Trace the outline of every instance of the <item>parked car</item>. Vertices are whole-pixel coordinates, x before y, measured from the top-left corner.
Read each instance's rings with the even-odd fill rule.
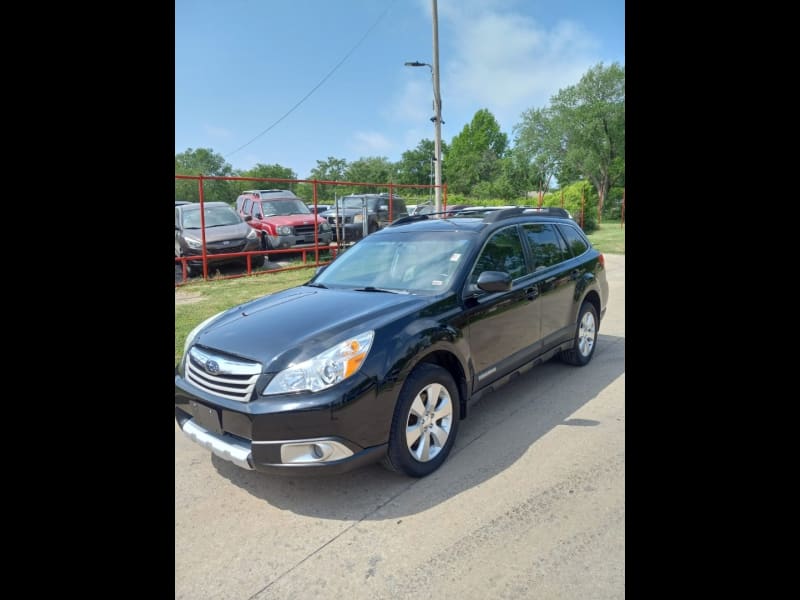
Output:
[[[236,200],[237,209],[242,216],[251,216],[250,225],[259,232],[262,249],[278,249],[308,246],[316,243],[328,245],[332,239],[331,227],[326,219],[314,214],[301,199],[288,190],[250,190],[242,193]]]
[[[254,229],[225,202],[204,202],[206,250],[208,263],[220,264],[235,262],[246,264],[246,257],[217,257],[216,254],[256,251],[260,249],[258,237]],[[202,273],[202,227],[199,203],[183,203],[179,205],[176,201],[175,212],[175,257],[196,257],[192,260],[186,261],[189,275]],[[250,262],[253,267],[263,266],[265,261],[264,255],[253,255]]]
[[[318,214],[328,210],[333,206],[329,204],[317,204],[316,209],[313,203],[306,203],[306,205],[312,213]]]
[[[392,221],[408,215],[404,199],[394,194],[390,199],[389,194],[361,194],[345,196],[337,199],[333,207],[320,215],[328,220],[330,225],[339,229],[339,241],[356,241],[364,237],[364,209],[366,209],[367,235],[384,228]]]
[[[206,319],[188,334],[175,378],[175,414],[178,425],[189,438],[244,469],[298,473],[337,473],[375,461],[414,478],[428,475],[442,465],[453,446],[461,419],[467,418],[467,403],[556,354],[571,365],[587,365],[594,355],[609,294],[604,259],[572,220],[524,214],[524,208],[496,211],[482,218],[432,219],[424,215],[409,216],[353,245],[305,284],[242,304]]]

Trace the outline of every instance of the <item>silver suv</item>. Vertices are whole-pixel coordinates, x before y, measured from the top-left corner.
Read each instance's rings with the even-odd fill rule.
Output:
[[[257,232],[225,202],[205,202],[204,207],[206,248],[207,260],[216,264],[232,262],[241,262],[246,265],[246,257],[214,257],[218,254],[261,250]],[[175,206],[175,257],[194,257],[186,262],[189,275],[202,273],[202,237],[200,203],[183,203]],[[256,267],[264,266],[265,261],[264,254],[251,257],[251,266]]]

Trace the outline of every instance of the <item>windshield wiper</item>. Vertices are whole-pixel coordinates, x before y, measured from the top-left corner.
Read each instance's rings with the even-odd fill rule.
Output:
[[[399,291],[382,288],[378,288],[371,286],[366,286],[362,288],[354,288],[353,292],[354,291],[375,292],[393,293],[392,294],[400,293]]]
[[[324,284],[318,283],[306,283],[308,284],[304,284],[308,287],[314,287],[324,289],[329,289]]]

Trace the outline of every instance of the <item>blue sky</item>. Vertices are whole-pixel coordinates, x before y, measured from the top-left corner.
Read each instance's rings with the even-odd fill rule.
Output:
[[[394,162],[424,139],[434,139],[431,72],[427,67],[409,68],[403,62],[418,61],[433,64],[431,0],[175,0],[175,152],[209,147],[237,169],[248,169],[259,163],[289,166],[301,179],[308,177],[317,160],[335,157],[350,161],[369,156],[383,156]],[[440,81],[444,142],[449,143],[482,108],[490,110],[512,143],[513,129],[526,109],[544,107],[559,89],[574,84],[594,64],[625,63],[624,0],[438,0]],[[324,80],[323,84],[278,124],[259,136]]]

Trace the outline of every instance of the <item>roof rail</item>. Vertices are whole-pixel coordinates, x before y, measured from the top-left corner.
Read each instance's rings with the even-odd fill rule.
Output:
[[[392,227],[398,225],[406,224],[423,220],[428,220],[428,214],[422,214],[420,215],[409,215],[395,220],[390,223],[389,227]]]
[[[485,223],[491,223],[523,215],[525,209],[522,207],[514,207],[512,208],[497,210],[489,212],[483,219]]]

